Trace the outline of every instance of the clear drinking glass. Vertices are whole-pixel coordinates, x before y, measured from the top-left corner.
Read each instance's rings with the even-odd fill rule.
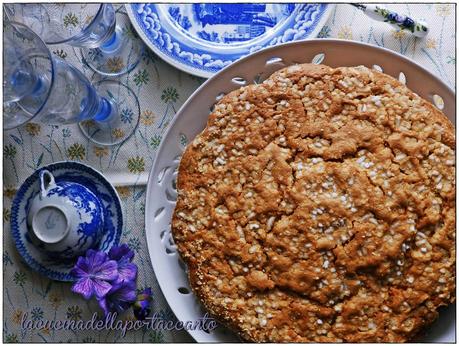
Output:
[[[130,88],[118,81],[110,80],[103,80],[93,85],[77,68],[63,60],[53,56],[42,39],[22,23],[6,21],[4,25],[3,50],[4,67],[3,72],[3,108],[4,128],[8,130],[19,126],[31,120],[47,124],[65,124],[78,122],[83,133],[93,141],[101,145],[112,145],[121,143],[125,140],[134,132],[138,122],[140,107],[137,97]]]
[[[117,76],[132,70],[140,60],[143,52],[144,46],[143,42],[135,36],[129,20],[125,13],[117,13],[111,4],[80,3],[76,4],[68,3],[14,3],[4,5],[7,17],[11,20],[25,24],[41,37],[48,44],[59,44],[66,43],[76,47],[80,47],[83,59],[91,68],[102,75],[111,76]]]

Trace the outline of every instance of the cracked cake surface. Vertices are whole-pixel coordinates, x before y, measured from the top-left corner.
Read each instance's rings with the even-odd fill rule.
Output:
[[[261,84],[242,87],[224,96],[216,105],[209,117],[207,126],[187,148],[180,163],[177,185],[179,193],[172,221],[172,233],[180,254],[187,265],[191,287],[204,306],[214,317],[249,341],[289,342],[402,342],[410,340],[438,316],[437,308],[455,301],[455,142],[453,126],[443,113],[390,76],[364,67],[331,68],[324,65],[301,64],[279,70]]]

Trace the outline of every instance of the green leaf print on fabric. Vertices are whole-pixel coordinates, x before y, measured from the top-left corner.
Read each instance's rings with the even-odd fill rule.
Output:
[[[24,272],[20,271],[16,271],[14,274],[13,278],[13,282],[17,285],[22,286],[24,285],[27,279],[26,275]]]
[[[168,87],[162,91],[161,100],[162,100],[166,103],[170,102],[174,102],[175,103],[179,97],[179,95],[176,88],[172,87]]]
[[[19,342],[17,334],[12,333],[10,334],[6,334],[4,338],[4,342],[7,343],[17,343]]]
[[[17,153],[16,147],[11,144],[8,144],[4,146],[3,154],[5,158],[9,158],[11,159],[15,157]]]
[[[156,135],[153,136],[150,141],[150,145],[151,145],[153,149],[157,149],[159,147],[161,140],[161,136],[156,134]]]
[[[7,208],[3,208],[3,221],[6,222],[10,221],[11,213],[9,209]]]
[[[146,69],[144,69],[134,74],[134,76],[133,80],[136,85],[137,86],[139,87],[148,83],[149,79],[149,75]]]
[[[144,171],[145,167],[145,162],[143,157],[137,156],[136,157],[132,157],[128,159],[128,163],[127,164],[128,170],[132,173],[140,173]]]
[[[164,336],[161,331],[157,330],[159,331],[154,331],[149,334],[148,341],[151,343],[163,343],[164,341]]]
[[[78,25],[79,21],[75,14],[71,13],[67,13],[63,19],[64,26],[67,28],[70,25],[75,27]]]
[[[66,314],[66,317],[71,320],[76,320],[81,319],[82,315],[82,311],[80,307],[77,305],[72,306],[68,307]]]
[[[82,144],[78,143],[74,143],[68,148],[67,152],[67,156],[72,160],[82,160],[84,159],[86,154],[85,149],[85,148]]]

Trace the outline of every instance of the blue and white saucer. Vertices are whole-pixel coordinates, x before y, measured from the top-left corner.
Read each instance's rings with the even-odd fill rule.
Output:
[[[127,12],[133,24],[140,36],[149,47],[163,59],[179,69],[201,77],[210,77],[221,69],[242,57],[266,47],[282,43],[316,37],[330,15],[333,5],[329,4],[249,3],[230,4],[232,3],[219,4],[215,3],[170,4],[133,3],[126,5]]]
[[[26,179],[18,191],[13,201],[11,212],[11,232],[19,253],[30,267],[41,274],[51,279],[61,281],[74,281],[70,271],[75,263],[53,260],[35,246],[30,238],[27,227],[27,215],[32,201],[40,190],[40,184],[39,173],[44,169],[50,171],[55,179],[56,183],[63,181],[78,183],[85,186],[102,201],[104,212],[104,230],[102,238],[96,250],[107,251],[112,247],[118,245],[122,233],[123,219],[120,199],[115,189],[101,173],[86,165],[76,162],[67,161],[54,163],[39,169]]]

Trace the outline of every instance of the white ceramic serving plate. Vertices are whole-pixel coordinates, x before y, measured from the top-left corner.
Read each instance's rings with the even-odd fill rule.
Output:
[[[243,85],[261,81],[280,68],[293,64],[309,62],[322,63],[334,67],[363,65],[380,69],[390,75],[405,81],[410,88],[424,98],[443,108],[443,112],[455,123],[455,93],[438,78],[414,62],[390,50],[356,42],[330,39],[317,39],[290,43],[263,50],[242,59],[224,69],[207,81],[189,98],[176,115],[158,150],[156,159],[151,170],[147,189],[146,204],[146,236],[152,265],[163,293],[177,318],[182,321],[195,321],[202,317],[205,312],[191,291],[184,266],[179,257],[170,232],[170,222],[177,194],[175,183],[179,161],[182,153],[188,142],[204,129],[208,116],[213,105],[222,95]],[[455,342],[455,305],[442,310],[439,319],[422,340],[424,342]],[[231,342],[238,341],[237,337],[222,326],[209,333],[201,330],[188,331],[197,342]]]

